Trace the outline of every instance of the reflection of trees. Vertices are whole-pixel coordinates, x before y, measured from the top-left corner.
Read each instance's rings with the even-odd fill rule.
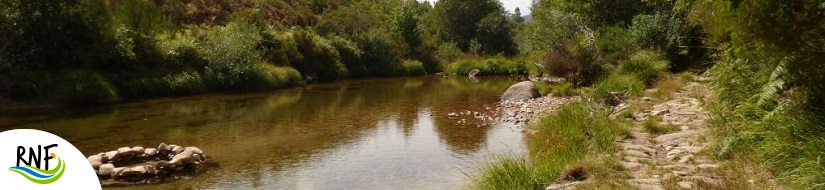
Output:
[[[460,126],[447,117],[448,113],[466,110],[483,111],[483,105],[495,103],[499,93],[509,85],[509,81],[486,81],[474,83],[463,78],[445,79],[438,77],[412,78],[355,80],[281,90],[268,94],[199,96],[169,100],[155,100],[118,106],[107,113],[65,120],[22,126],[50,131],[66,138],[88,155],[125,146],[140,145],[153,146],[160,142],[199,147],[211,154],[220,163],[223,173],[235,173],[261,167],[262,162],[269,166],[282,167],[286,161],[299,159],[339,144],[352,141],[381,122],[393,118],[407,137],[414,131],[420,111],[425,108],[432,112],[436,130],[440,138],[452,150],[462,154],[477,152],[485,141],[489,125],[478,128],[474,125]],[[215,174],[205,174],[204,178]]]
[[[498,94],[509,86],[510,82],[506,80],[487,81],[480,83],[475,83],[464,78],[460,78],[440,83],[433,83],[439,86],[435,88],[438,93],[430,93],[435,97],[431,97],[433,114],[434,126],[443,142],[447,144],[450,149],[458,153],[465,154],[473,153],[479,151],[486,141],[487,133],[491,128],[471,116],[463,117],[458,117],[458,120],[449,118],[448,114],[452,112],[468,111],[485,113],[484,104],[494,106],[498,99]],[[456,122],[463,118],[470,123],[461,125]]]

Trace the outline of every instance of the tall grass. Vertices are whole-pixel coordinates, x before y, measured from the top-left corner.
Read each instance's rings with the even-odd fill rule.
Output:
[[[563,107],[554,114],[543,116],[530,128],[536,132],[528,137],[529,161],[524,161],[517,158],[507,157],[499,157],[496,161],[483,166],[481,174],[473,178],[473,183],[471,187],[478,189],[543,189],[546,185],[569,175],[564,172],[577,171],[569,169],[571,164],[578,163],[588,157],[604,152],[615,151],[613,140],[626,135],[627,122],[609,119],[609,110],[600,106],[591,105],[581,102],[575,102]]]
[[[666,74],[669,68],[669,62],[664,56],[664,55],[656,51],[650,50],[643,50],[633,54],[626,60],[620,63],[617,72],[623,74],[631,74],[636,76],[647,84],[649,84],[655,79],[659,76]]]
[[[520,75],[528,73],[528,66],[523,60],[509,60],[501,58],[490,58],[485,60],[475,59],[466,59],[457,61],[448,65],[444,71],[449,74],[466,75],[471,71],[478,68],[480,71],[479,76],[486,75]]]
[[[628,74],[613,74],[597,83],[595,86],[593,92],[589,95],[593,98],[599,100],[603,100],[611,96],[611,93],[626,93],[629,95],[637,96],[643,94],[645,89],[645,85],[643,81],[639,79],[636,75]]]

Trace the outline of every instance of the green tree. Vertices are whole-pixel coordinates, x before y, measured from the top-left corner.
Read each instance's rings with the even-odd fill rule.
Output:
[[[507,55],[512,55],[516,54],[516,46],[513,39],[513,33],[510,25],[507,19],[503,15],[496,13],[490,13],[489,15],[478,22],[477,27],[477,40],[481,47],[480,53],[487,54],[503,53]]]
[[[484,27],[493,24],[505,24],[500,26],[495,26],[500,30],[505,31],[500,28],[509,28],[505,30],[511,30],[511,24],[504,22],[498,22],[496,17],[504,17],[505,11],[501,3],[496,0],[440,0],[435,5],[434,9],[436,17],[436,24],[441,37],[447,41],[454,42],[464,51],[470,51],[471,41],[476,40],[479,30],[479,22],[487,17],[491,17],[484,23]],[[483,42],[488,42],[512,40],[511,37],[506,39],[484,39]],[[493,36],[485,36],[488,38]]]
[[[514,11],[513,15],[512,16],[513,21],[515,21],[517,23],[522,23],[524,20],[524,18],[522,17],[520,8],[517,7]]]
[[[405,40],[409,45],[412,48],[418,47],[422,42],[422,35],[420,29],[419,31],[418,22],[420,14],[418,7],[422,4],[415,0],[411,0],[404,3],[405,4],[396,11],[393,16],[394,16],[393,23],[396,31],[400,33]]]

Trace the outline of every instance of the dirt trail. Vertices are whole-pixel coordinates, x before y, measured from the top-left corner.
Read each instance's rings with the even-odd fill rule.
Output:
[[[647,110],[636,111],[633,115],[634,124],[630,129],[630,138],[617,142],[622,149],[621,153],[622,159],[621,164],[629,171],[631,178],[627,182],[632,186],[645,190],[674,189],[694,189],[713,188],[721,183],[722,178],[701,171],[720,167],[717,163],[699,154],[708,144],[701,136],[706,130],[705,122],[709,117],[708,113],[703,109],[698,98],[702,98],[709,93],[706,84],[691,82],[682,90],[676,93],[674,97],[670,100],[656,104]],[[668,125],[677,128],[669,133],[659,135],[648,132],[643,128],[643,123],[647,120],[657,116],[662,118],[660,125]]]

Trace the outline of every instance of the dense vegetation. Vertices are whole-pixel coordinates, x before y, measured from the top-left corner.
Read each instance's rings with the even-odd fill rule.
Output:
[[[441,0],[433,4],[410,0],[373,1],[369,0],[203,0],[199,1],[101,0],[34,1],[0,0],[0,99],[48,100],[79,104],[111,103],[123,99],[183,95],[212,92],[263,91],[307,82],[335,80],[352,77],[399,76],[442,72],[463,75],[478,68],[482,75],[551,75],[567,79],[565,84],[541,87],[544,94],[568,95],[581,94],[600,103],[611,104],[616,93],[638,97],[650,86],[674,86],[667,73],[708,70],[717,94],[713,104],[715,133],[719,139],[717,156],[722,159],[754,158],[769,164],[777,176],[793,188],[820,188],[825,186],[825,165],[819,160],[825,153],[824,141],[825,69],[820,61],[825,55],[825,13],[822,1],[734,0],[575,0],[535,0],[531,10],[533,19],[528,23],[518,13],[508,13],[497,0]],[[506,159],[502,164],[488,167],[490,172],[501,172],[502,168],[514,168],[522,173],[507,179],[484,175],[478,179],[478,187],[497,187],[502,183],[527,188],[536,188],[557,176],[563,165],[576,162],[591,151],[579,151],[559,160],[545,159],[544,153],[530,155],[539,162],[528,166],[523,161]],[[560,139],[582,149],[610,151],[601,142],[603,137],[576,138],[581,134],[619,134],[614,131],[585,131],[575,114],[605,115],[599,106],[576,104],[562,110],[560,114],[542,119],[536,127],[543,135],[574,134]],[[532,153],[568,150],[535,142],[539,148],[531,146]],[[596,127],[606,122],[597,118]],[[664,130],[651,125],[653,131]]]
[[[433,4],[411,0],[401,1],[338,0],[330,1],[264,0],[197,1],[101,0],[42,1],[1,0],[0,5],[0,98],[24,100],[56,100],[66,103],[89,104],[107,103],[125,99],[194,94],[221,91],[226,92],[270,90],[303,82],[326,81],[352,77],[397,76],[436,73],[462,54],[514,56],[517,52],[513,36],[514,20],[498,1],[446,0]],[[466,8],[473,11],[456,11]]]
[[[825,86],[825,68],[819,61],[824,54],[825,16],[822,1],[735,0],[707,1],[694,0],[660,1],[626,0],[618,1],[593,0],[581,1],[553,0],[537,0],[532,7],[533,21],[522,26],[516,37],[521,55],[530,62],[538,64],[541,72],[565,78],[587,97],[610,104],[616,93],[637,96],[644,94],[644,89],[655,85],[672,92],[680,79],[668,76],[668,72],[703,71],[710,77],[716,94],[707,104],[714,114],[712,125],[716,146],[714,154],[719,158],[737,163],[752,162],[765,163],[779,180],[793,189],[821,189],[825,184],[825,167],[820,160],[825,152],[823,145],[825,113],[822,109]],[[485,172],[476,181],[475,186],[484,189],[506,186],[521,187],[525,189],[541,189],[542,184],[562,178],[537,179],[536,171],[551,170],[558,176],[560,166],[545,165],[564,160],[579,160],[580,154],[568,155],[549,161],[542,161],[540,153],[557,149],[556,145],[547,145],[540,151],[531,150],[532,163],[506,157],[483,168]],[[535,127],[538,136],[564,132],[564,127],[550,128],[546,126],[574,125],[576,119],[561,119],[568,111],[566,107],[556,115],[546,116]],[[657,134],[671,129],[646,122],[644,128]],[[596,137],[583,142],[598,143]],[[663,92],[653,96],[668,97]]]

